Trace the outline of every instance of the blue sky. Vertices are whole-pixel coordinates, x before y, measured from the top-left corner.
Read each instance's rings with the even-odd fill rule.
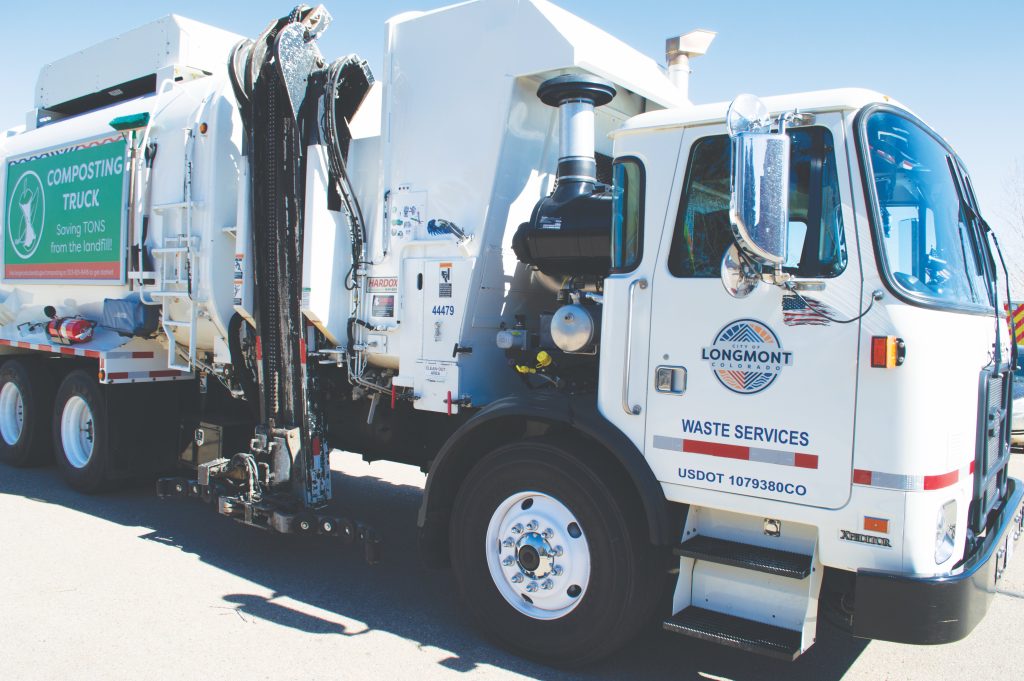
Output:
[[[860,86],[878,90],[905,103],[951,142],[971,169],[985,213],[997,227],[1007,207],[1005,182],[1016,159],[1024,164],[1024,142],[1013,116],[1024,111],[1024,0],[862,0],[840,3],[790,1],[786,3],[708,0],[561,0],[557,3],[661,61],[665,37],[700,27],[719,32],[707,56],[695,61],[690,97],[699,102],[729,100],[740,92],[767,95],[844,86]],[[160,0],[139,3],[48,0],[43,20],[30,10],[22,28],[8,29],[0,46],[5,94],[0,100],[0,128],[18,125],[31,107],[35,77],[42,64],[172,12],[253,37],[272,19],[287,13],[293,5],[281,0],[218,1]],[[442,0],[382,0],[363,2],[326,2],[336,20],[323,39],[322,50],[330,58],[357,51],[378,71],[382,60],[384,19],[402,11],[435,8],[447,4]]]

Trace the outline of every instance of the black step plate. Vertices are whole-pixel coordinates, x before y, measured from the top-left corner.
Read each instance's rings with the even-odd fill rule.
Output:
[[[688,557],[762,572],[795,579],[803,579],[811,573],[811,556],[732,541],[703,536],[696,536],[677,546],[674,550],[675,555]]]
[[[800,655],[801,633],[693,606],[690,606],[663,622],[663,628],[668,631],[735,648],[788,661],[794,660]]]

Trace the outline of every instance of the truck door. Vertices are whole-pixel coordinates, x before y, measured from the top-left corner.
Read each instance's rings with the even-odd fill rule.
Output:
[[[813,126],[791,129],[790,224],[786,270],[802,282],[816,282],[796,295],[782,288],[763,283],[747,298],[733,298],[719,279],[721,260],[732,241],[729,216],[730,142],[721,125],[689,129],[683,139],[681,158],[687,163],[675,176],[684,180],[678,205],[668,207],[662,244],[651,277],[652,300],[644,454],[661,482],[829,508],[840,507],[848,499],[851,481],[859,322],[838,323],[858,316],[865,301],[850,200],[851,189],[841,115],[819,115]]]

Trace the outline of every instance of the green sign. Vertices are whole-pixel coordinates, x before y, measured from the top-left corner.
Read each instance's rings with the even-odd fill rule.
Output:
[[[126,176],[128,165],[126,159],[126,141],[119,134],[7,161],[5,210],[4,279],[122,281],[123,243]]]

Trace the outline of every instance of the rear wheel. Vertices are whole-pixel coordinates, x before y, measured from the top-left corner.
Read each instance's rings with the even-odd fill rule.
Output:
[[[609,473],[602,475],[586,464],[570,442],[534,440],[505,445],[488,455],[471,472],[457,495],[451,522],[451,560],[463,601],[478,625],[505,646],[521,654],[552,664],[575,666],[601,658],[627,642],[653,617],[659,596],[665,593],[667,571],[663,553],[648,543],[643,514],[635,497]]]
[[[49,425],[49,415],[52,408],[53,394],[51,377],[40,363],[30,360],[12,359],[3,363],[0,369],[0,461],[16,466],[43,465],[49,460],[52,452],[48,435]]]
[[[89,493],[101,491],[109,486],[114,468],[114,454],[110,436],[107,408],[96,379],[86,371],[76,370],[67,375],[57,393],[53,415],[53,434],[54,448],[58,465],[65,480],[71,487]]]

